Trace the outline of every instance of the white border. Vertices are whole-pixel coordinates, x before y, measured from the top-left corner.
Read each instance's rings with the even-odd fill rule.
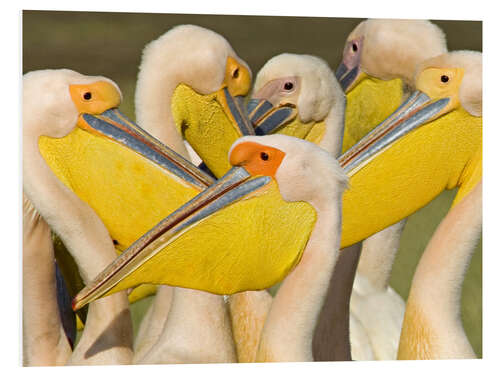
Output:
[[[338,372],[361,373],[374,372],[415,374],[427,371],[447,373],[460,369],[460,373],[482,372],[493,366],[497,367],[500,311],[499,306],[499,249],[494,242],[498,224],[495,214],[498,210],[498,151],[500,147],[496,143],[500,126],[494,111],[500,106],[494,102],[500,95],[496,93],[499,87],[497,67],[499,67],[497,40],[499,33],[494,2],[468,1],[430,1],[422,0],[409,2],[397,1],[321,1],[309,0],[304,2],[282,1],[190,1],[186,0],[162,2],[144,0],[107,2],[92,0],[81,2],[70,2],[66,1],[18,1],[2,7],[2,56],[3,86],[1,101],[3,109],[2,138],[2,161],[1,203],[2,211],[1,222],[3,245],[1,252],[2,301],[1,314],[2,331],[0,349],[4,371],[34,371],[19,367],[20,337],[20,250],[21,236],[20,204],[21,200],[20,125],[20,108],[21,46],[22,40],[21,9],[97,11],[269,15],[304,16],[409,18],[483,20],[484,81],[484,160],[485,172],[484,197],[483,278],[483,360],[468,361],[371,362],[354,363],[269,364],[243,365],[206,365],[134,366],[123,366],[112,369],[126,373],[145,371],[152,373],[167,371],[177,373],[207,372],[227,373],[237,371],[243,373],[266,372],[302,372],[327,373]],[[59,368],[40,368],[33,370],[43,373],[66,371],[81,373],[90,371],[90,367],[72,367],[71,369]],[[108,371],[109,367],[96,367],[92,371]],[[325,34],[325,44],[329,40]]]

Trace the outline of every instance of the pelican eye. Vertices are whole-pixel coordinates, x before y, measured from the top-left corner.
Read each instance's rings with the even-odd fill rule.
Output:
[[[92,98],[92,94],[90,92],[86,92],[83,94],[83,98],[86,100],[90,100]]]
[[[265,152],[261,152],[260,154],[260,158],[264,161],[267,161],[269,159],[269,155]]]
[[[284,85],[284,89],[288,91],[292,90],[294,86],[292,82],[286,82]]]
[[[441,82],[446,83],[449,81],[449,77],[447,75],[443,75],[440,77],[441,81]]]
[[[232,76],[232,77],[236,79],[237,77],[238,79],[239,73],[239,68],[237,68],[233,71]]]
[[[352,47],[353,52],[357,52],[358,48],[357,44],[355,42],[354,44],[353,42]]]
[[[113,239],[113,243],[114,245],[118,245],[119,243],[117,240]]]

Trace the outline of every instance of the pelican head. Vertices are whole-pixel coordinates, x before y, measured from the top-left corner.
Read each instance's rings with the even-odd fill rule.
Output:
[[[23,78],[23,110],[24,138],[39,143],[43,156],[48,152],[55,139],[66,139],[78,129],[86,131],[77,133],[87,138],[89,133],[121,144],[143,155],[153,157],[154,152],[150,147],[160,143],[129,120],[116,108],[121,104],[122,95],[117,85],[109,79],[101,76],[86,76],[68,69],[43,70],[26,73]],[[79,143],[84,142],[79,138]]]
[[[210,30],[195,25],[182,25],[173,28],[146,46],[143,52],[136,90],[136,105],[137,119],[140,125],[167,145],[176,150],[183,149],[182,139],[187,140],[196,152],[215,175],[220,176],[230,168],[226,155],[232,143],[242,135],[253,134],[253,130],[242,111],[241,100],[249,91],[251,86],[251,72],[247,64],[239,58],[225,38]]]
[[[435,99],[450,97],[450,104],[443,110],[443,114],[449,112],[462,106],[470,115],[478,117],[482,115],[482,53],[474,51],[453,51],[424,61],[418,66],[415,75],[415,85],[417,89],[427,94],[430,98]]]
[[[405,83],[411,85],[413,78],[413,74],[416,64],[430,57],[447,52],[445,35],[439,27],[425,20],[372,19],[368,19],[360,23],[349,35],[345,44],[342,62],[337,70],[336,75],[345,92],[349,92],[366,77],[373,77],[382,80],[402,79]]]
[[[322,202],[330,202],[329,197],[338,198],[346,187],[348,182],[348,178],[344,171],[330,153],[314,145],[313,143],[296,138],[280,134],[276,134],[263,137],[253,136],[242,137],[232,145],[229,155],[231,165],[244,167],[250,175],[266,175],[272,177],[276,180],[281,195],[285,201],[294,202],[303,201],[312,204],[317,210]]]
[[[339,153],[342,139],[341,135],[343,130],[345,97],[333,73],[325,61],[315,56],[284,53],[274,57],[267,62],[258,73],[253,90],[252,99],[249,104],[250,119],[254,125],[257,135],[276,133],[298,137],[318,144],[335,155]]]
[[[23,120],[25,132],[35,131],[40,134],[58,138],[66,136],[77,126],[84,129],[89,129],[82,117],[83,114],[100,114],[111,108],[119,107],[122,98],[121,93],[117,85],[107,78],[98,76],[85,76],[74,71],[63,69],[61,70],[43,70],[26,73],[23,77]]]

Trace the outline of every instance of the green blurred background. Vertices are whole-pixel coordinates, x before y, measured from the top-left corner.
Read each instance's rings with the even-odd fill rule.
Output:
[[[239,56],[249,64],[254,76],[266,61],[277,54],[285,52],[311,54],[324,58],[334,70],[341,59],[344,41],[349,33],[362,19],[351,18],[236,16],[128,13],[23,11],[23,73],[33,70],[52,68],[69,68],[88,75],[104,75],[114,80],[122,89],[124,100],[121,108],[129,117],[134,118],[134,97],[135,83],[142,50],[146,43],[158,37],[175,25],[191,23],[209,28],[223,35],[231,44]],[[403,235],[401,247],[395,261],[390,285],[403,297],[407,298],[414,271],[422,252],[436,227],[449,208],[456,191],[445,192],[428,205],[409,218]],[[477,355],[482,358],[482,243],[479,243],[472,260],[463,286],[462,313],[465,330]],[[433,20],[446,33],[449,50],[468,49],[482,51],[482,23],[475,21],[455,21]],[[135,333],[140,321],[152,298],[149,297],[132,305]]]

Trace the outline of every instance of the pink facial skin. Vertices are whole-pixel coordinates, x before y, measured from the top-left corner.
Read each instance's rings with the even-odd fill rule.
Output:
[[[361,61],[361,54],[363,42],[364,37],[359,37],[348,42],[344,48],[343,54],[343,58],[342,63],[350,70],[357,66],[359,66]]]

